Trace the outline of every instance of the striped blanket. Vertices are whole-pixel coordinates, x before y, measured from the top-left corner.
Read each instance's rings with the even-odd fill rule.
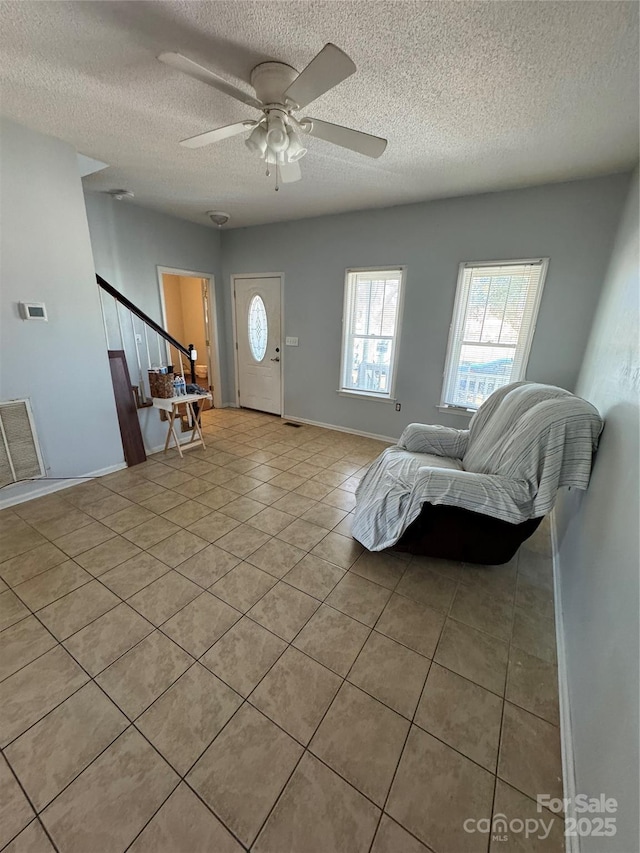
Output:
[[[592,459],[603,424],[597,410],[589,403],[560,388],[535,383],[517,382],[499,389],[482,405],[471,419],[468,431],[413,423],[405,429],[397,445],[387,448],[373,463],[357,488],[353,528],[353,536],[370,550],[377,551],[393,546],[420,512],[423,503],[453,505],[515,523],[546,515],[553,508],[558,488],[564,485],[587,489]]]

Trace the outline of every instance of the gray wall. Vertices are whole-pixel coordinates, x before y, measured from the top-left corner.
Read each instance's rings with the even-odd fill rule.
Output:
[[[598,179],[290,222],[222,232],[222,246],[225,289],[232,273],[285,272],[285,335],[299,337],[299,348],[284,347],[285,414],[387,436],[398,436],[408,421],[436,422],[465,427],[465,418],[438,413],[448,332],[452,314],[459,262],[549,256],[551,260],[526,378],[574,388],[629,179],[627,174]],[[405,264],[408,268],[396,392],[403,409],[398,414],[389,403],[338,396],[344,278],[346,267]],[[233,366],[233,351],[228,349],[229,364]]]
[[[220,236],[217,231],[137,206],[125,201],[119,202],[104,194],[86,191],[85,200],[96,271],[158,323],[162,324],[161,303],[157,274],[157,265],[214,274],[217,303],[225,301],[220,269]],[[140,412],[142,430],[147,449],[156,448],[164,443],[167,425],[159,421],[158,411],[149,409]],[[135,346],[128,312],[122,311],[126,353],[132,382],[138,385]],[[228,374],[227,353],[223,307],[219,312],[219,336],[224,401],[230,398],[224,381]],[[109,321],[110,346],[120,348],[117,326],[114,322],[113,300],[105,296],[104,302]],[[152,360],[158,361],[156,336],[152,334]],[[147,369],[146,356],[144,360],[143,369]]]
[[[582,838],[582,851],[627,853],[638,849],[639,697],[638,663],[639,565],[639,438],[640,434],[639,207],[638,172],[632,182],[576,391],[596,405],[606,421],[588,492],[568,492],[556,508],[559,548],[559,570],[577,790],[591,795],[603,793],[618,800],[617,833],[613,839]]]
[[[30,397],[49,477],[62,477],[87,474],[121,463],[123,458],[98,297],[76,153],[73,147],[4,119],[0,124],[1,235],[0,298],[0,399]],[[21,320],[18,311],[19,301],[45,301],[49,318],[47,323]],[[40,488],[38,483],[4,489],[3,499]]]

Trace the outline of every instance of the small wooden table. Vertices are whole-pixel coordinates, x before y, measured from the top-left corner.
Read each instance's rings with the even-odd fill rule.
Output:
[[[169,398],[153,398],[153,407],[168,413],[168,431],[164,449],[165,454],[169,448],[172,437],[179,455],[183,458],[183,451],[200,446],[204,448],[205,444],[200,421],[203,407],[195,407],[195,404],[212,400],[212,394],[188,394]],[[186,405],[192,419],[193,427],[191,434],[191,438],[188,442],[181,444],[175,429],[175,420],[179,415],[179,405]]]

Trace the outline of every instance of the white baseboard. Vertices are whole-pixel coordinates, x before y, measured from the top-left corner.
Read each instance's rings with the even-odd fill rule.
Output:
[[[52,493],[84,483],[88,480],[109,474],[127,467],[125,461],[73,478],[60,480],[43,478],[42,480],[32,480],[33,488],[18,494],[11,494],[11,486],[6,487],[7,496],[0,499],[0,509],[2,509],[32,500],[43,496]],[[14,484],[14,487],[23,486],[27,485],[23,482]]]
[[[563,777],[563,797],[570,802],[565,817],[574,817],[573,805],[576,794],[576,784],[572,729],[564,633],[562,599],[559,565],[559,555],[555,511],[550,514],[550,522],[553,568],[558,676],[561,750]],[[581,847],[578,834],[566,838],[566,853],[579,853]]]
[[[332,424],[320,422],[293,416],[281,415],[282,420],[313,426],[381,441],[391,444],[397,444],[398,438],[391,437],[367,432],[352,429]],[[145,450],[148,455],[155,454],[164,450],[164,444]],[[240,408],[234,403],[225,403],[222,408]],[[190,443],[188,439],[183,443]]]
[[[310,425],[341,432],[368,438],[385,442],[392,444],[397,444],[398,438],[391,437],[357,430],[336,425],[307,419],[294,416],[282,415],[283,420]]]
[[[150,448],[145,448],[145,453],[148,455],[152,455],[164,451],[165,446],[164,443]],[[184,434],[184,439],[179,442],[184,445],[189,444],[191,440],[191,434]],[[228,408],[230,407],[237,408],[236,404],[232,403],[223,403],[221,407],[218,407],[218,411],[221,408]],[[174,449],[175,445],[172,444],[169,449]],[[180,437],[182,440],[182,435]]]
[[[145,448],[145,452],[147,456],[149,456],[160,452],[164,450],[164,444],[160,445],[159,445],[152,448]]]

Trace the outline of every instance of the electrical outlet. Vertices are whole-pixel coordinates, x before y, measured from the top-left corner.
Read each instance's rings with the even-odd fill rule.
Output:
[[[286,337],[286,346],[298,346],[298,337]]]
[[[140,334],[135,334],[135,341],[137,344],[141,344],[142,342],[142,335]]]
[[[401,403],[396,403],[395,406],[395,410],[398,412],[402,411],[401,410]]]

